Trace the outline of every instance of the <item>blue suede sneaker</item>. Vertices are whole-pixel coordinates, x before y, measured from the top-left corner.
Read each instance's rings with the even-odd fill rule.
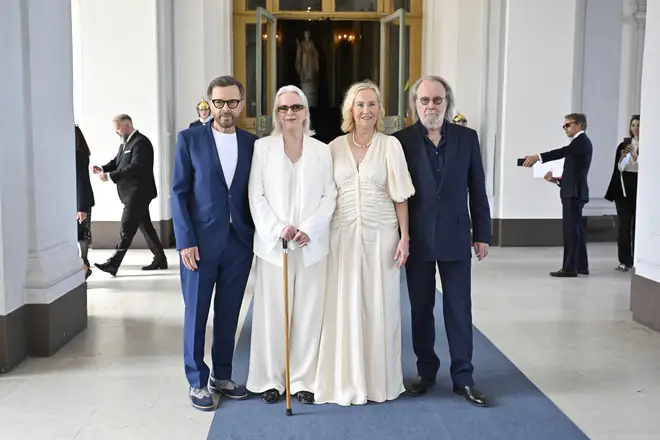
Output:
[[[189,395],[190,400],[193,407],[200,410],[205,411],[212,411],[214,408],[214,403],[211,395],[206,388],[190,388]]]
[[[233,399],[242,400],[248,397],[247,389],[243,386],[238,385],[231,380],[225,380],[223,381],[214,379],[212,376],[209,380],[208,388],[211,392],[223,394],[225,396]]]

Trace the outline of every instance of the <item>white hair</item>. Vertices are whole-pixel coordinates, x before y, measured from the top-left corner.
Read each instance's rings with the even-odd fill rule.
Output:
[[[279,100],[280,96],[286,93],[294,93],[299,96],[307,112],[307,116],[303,123],[303,134],[307,136],[312,136],[316,133],[311,129],[311,125],[308,101],[302,90],[293,85],[288,85],[280,88],[277,92],[274,99],[274,104],[272,113],[273,127],[271,134],[272,135],[282,134],[282,126],[279,120],[278,114]]]

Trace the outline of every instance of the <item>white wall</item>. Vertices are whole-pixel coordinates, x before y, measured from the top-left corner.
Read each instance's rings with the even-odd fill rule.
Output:
[[[488,0],[437,0],[423,2],[423,42],[422,75],[433,74],[443,76],[453,87],[456,99],[456,109],[466,116],[469,126],[479,131],[482,127],[484,96],[484,73],[486,59],[485,44],[485,35],[486,5]]]
[[[197,118],[196,107],[202,96],[205,96],[208,84],[213,78],[223,75],[231,75],[233,71],[232,16],[232,0],[174,0],[174,46],[176,97],[176,130],[187,128],[190,122]]]
[[[169,189],[161,186],[160,153],[163,143],[159,122],[159,110],[158,105],[161,101],[158,84],[159,71],[158,67],[157,0],[72,0],[73,38],[76,91],[75,108],[76,121],[83,131],[92,152],[91,163],[102,166],[116,155],[120,142],[114,131],[112,119],[116,114],[127,113],[132,117],[135,127],[150,139],[155,148],[155,160],[154,169],[159,195],[168,197]],[[96,200],[92,216],[94,221],[120,221],[123,206],[118,199],[115,185],[111,182],[103,183],[93,177],[92,182]],[[163,219],[161,203],[151,203],[150,210],[152,220]]]
[[[111,123],[112,117],[119,113],[127,113],[132,117],[136,128],[149,137],[155,148],[154,171],[159,197],[150,207],[152,221],[170,219],[171,173],[176,134],[196,118],[195,106],[205,93],[209,81],[215,77],[232,73],[231,12],[232,0],[71,0],[72,8],[74,67],[74,97],[76,122],[80,125],[92,150],[92,162],[101,166],[116,155],[119,144]],[[93,213],[93,221],[119,221],[123,207],[118,198],[115,185],[92,180],[96,201]]]
[[[643,121],[640,125],[640,157],[635,248],[635,262],[636,274],[660,283],[660,255],[657,251],[660,247],[660,205],[658,201],[657,193],[660,186],[660,175],[657,171],[660,166],[660,149],[657,144],[660,136],[660,105],[660,46],[656,43],[660,41],[660,2],[648,2],[646,21],[646,38],[642,76],[641,113]]]
[[[556,188],[541,179],[532,179],[532,170],[516,167],[516,159],[566,145],[567,139],[562,129],[563,117],[572,106],[573,94],[575,20],[576,0],[556,0],[550,3],[543,0],[509,0],[506,9],[506,31],[503,56],[504,68],[501,116],[502,120],[497,155],[496,192],[496,217],[501,218],[559,218],[561,214],[560,203]]]

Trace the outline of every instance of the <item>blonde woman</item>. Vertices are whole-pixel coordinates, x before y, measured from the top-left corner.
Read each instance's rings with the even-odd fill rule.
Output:
[[[328,277],[315,396],[317,403],[336,403],[340,405],[364,404],[368,401],[379,402],[396,399],[404,390],[401,361],[400,272],[408,256],[408,216],[407,199],[415,193],[401,145],[397,139],[382,133],[384,111],[378,87],[369,81],[353,85],[347,92],[342,108],[342,129],[346,134],[330,143],[334,169],[334,179],[338,190],[337,205],[331,225]]]
[[[301,403],[314,403],[313,389],[317,367],[317,359],[323,311],[329,246],[329,226],[336,202],[336,189],[332,174],[332,160],[328,146],[312,137],[307,99],[302,91],[294,86],[285,86],[276,93],[274,109],[273,132],[270,136],[256,140],[248,188],[249,204],[255,226],[254,251],[256,256],[254,301],[249,369],[247,387],[251,392],[260,393],[264,403],[277,403],[285,390],[284,307],[282,292],[282,239],[288,242],[289,257],[288,269],[289,291],[291,391]]]

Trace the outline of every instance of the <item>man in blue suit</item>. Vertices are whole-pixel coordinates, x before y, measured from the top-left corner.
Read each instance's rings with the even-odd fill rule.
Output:
[[[479,261],[487,256],[492,231],[490,210],[485,188],[485,179],[478,138],[475,130],[450,122],[454,101],[452,90],[444,79],[436,76],[427,76],[418,80],[410,90],[411,107],[416,123],[394,134],[402,144],[416,193],[408,202],[410,222],[410,256],[405,266],[411,307],[413,349],[417,357],[418,379],[407,387],[409,394],[416,396],[424,394],[435,384],[440,361],[434,350],[435,336],[434,310],[435,300],[435,275],[437,266],[442,284],[443,312],[451,359],[450,370],[454,392],[477,406],[487,406],[488,402],[484,394],[474,387],[472,358],[473,344],[471,305],[471,260],[473,247]]]
[[[184,357],[185,371],[190,387],[189,396],[192,406],[201,410],[213,410],[214,404],[210,392],[216,392],[235,399],[247,398],[246,388],[231,381],[235,334],[241,305],[252,263],[254,226],[250,212],[247,192],[248,182],[256,136],[236,128],[236,123],[244,104],[244,88],[240,82],[229,76],[221,76],[210,82],[207,92],[213,113],[213,124],[186,129],[178,134],[173,177],[172,212],[177,249],[180,253],[180,276],[185,306],[184,327]],[[213,325],[212,372],[204,362],[205,330],[212,298],[214,314]]]

